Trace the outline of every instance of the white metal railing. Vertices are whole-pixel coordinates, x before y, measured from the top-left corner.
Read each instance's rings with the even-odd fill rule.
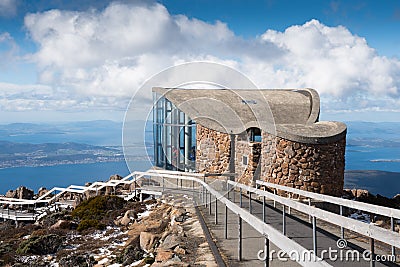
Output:
[[[263,181],[257,180],[256,185],[266,186],[272,188],[288,192],[302,196],[307,198],[311,198],[317,200],[327,202],[354,209],[361,210],[373,213],[378,215],[382,215],[391,218],[396,218],[400,219],[400,210],[371,204],[337,197],[330,196],[302,190],[295,188],[288,187],[267,182]]]
[[[210,193],[210,201],[211,199],[211,195],[217,200],[224,204],[226,208],[237,215],[241,224],[241,220],[243,220],[267,239],[273,243],[283,251],[285,251],[289,256],[291,252],[296,251],[301,255],[310,255],[310,258],[304,257],[298,257],[295,259],[301,266],[331,266],[331,265],[313,253],[309,254],[310,251],[299,244],[268,224],[264,223],[262,220],[223,196],[223,195],[201,179],[196,178],[186,174],[162,170],[150,170],[146,175],[153,175],[157,174],[163,178],[172,178],[193,181],[197,182],[203,188]],[[198,177],[202,177],[204,175],[195,175]],[[239,238],[241,241],[241,234],[239,234]]]
[[[369,212],[378,215],[389,217],[391,222],[391,226],[390,226],[392,234],[389,235],[393,237],[398,241],[400,240],[400,235],[395,232],[395,218],[400,219],[400,210],[387,207],[380,206],[367,203],[325,195],[284,186],[263,181],[257,179],[256,183],[256,187],[261,186],[265,186],[271,188],[275,190],[281,190],[307,198],[330,203],[334,204],[339,205],[340,211],[340,218],[345,218],[345,217],[342,217],[343,213],[343,207]],[[362,227],[362,231],[370,234],[366,236],[372,236],[387,237],[388,230],[382,232],[380,229],[372,225],[369,226],[374,230],[365,229],[365,226]],[[390,244],[386,239],[385,243],[391,245],[391,253],[394,257],[396,254],[396,242]],[[344,229],[347,227],[341,226],[341,238],[344,239],[345,235]],[[372,245],[374,241],[371,239],[371,247]],[[358,222],[354,224],[360,224]]]
[[[112,180],[105,182],[95,182],[89,186],[85,186],[71,185],[66,188],[59,187],[55,187],[50,190],[43,195],[38,198],[33,200],[19,199],[14,198],[0,197],[0,204],[25,206],[23,205],[31,206],[35,206],[34,210],[36,211],[36,204],[47,204],[47,208],[52,203],[57,201],[63,194],[68,193],[72,193],[83,194],[89,191],[95,191],[97,192],[105,187],[114,187],[121,184],[129,184],[136,183],[139,179],[143,178],[143,175],[136,172],[134,172],[129,175],[125,177],[120,180]],[[6,209],[2,209],[2,212],[0,212],[0,218],[11,219],[16,221],[27,220],[36,220],[40,214],[36,213],[37,212],[27,214],[23,211],[14,210]],[[72,204],[65,203],[70,206]],[[138,187],[137,190],[141,190]],[[57,193],[54,196],[53,193]],[[50,196],[50,198],[45,198]]]
[[[319,219],[345,228],[363,235],[400,248],[400,234],[396,232],[391,231],[378,226],[362,222],[327,211],[295,201],[291,199],[274,194],[269,192],[245,185],[237,183],[232,181],[228,181],[228,183],[234,186],[241,188],[245,190],[278,202],[286,206],[307,214]]]

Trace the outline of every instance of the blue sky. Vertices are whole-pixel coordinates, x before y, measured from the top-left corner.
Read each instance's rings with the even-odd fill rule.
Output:
[[[156,2],[152,1],[44,1],[0,0],[0,113],[0,123],[104,119],[121,120],[129,100],[142,83],[161,70],[174,65],[195,60],[216,62],[236,68],[253,80],[261,88],[288,88],[311,87],[317,89],[321,96],[322,119],[337,120],[400,121],[400,14],[400,1],[276,1],[272,0],[238,1],[213,1],[209,0],[179,1],[169,0]],[[148,92],[140,97],[149,100],[151,96]]]

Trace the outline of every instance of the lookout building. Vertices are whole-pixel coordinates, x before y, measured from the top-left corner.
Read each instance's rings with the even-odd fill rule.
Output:
[[[339,122],[319,122],[320,100],[318,93],[313,89],[260,89],[256,90],[234,89],[184,89],[155,87],[153,91],[154,104],[153,108],[154,162],[156,166],[167,169],[191,172],[210,173],[235,173],[237,181],[249,185],[258,179],[303,190],[338,196],[342,194],[344,179],[346,133],[346,124]]]

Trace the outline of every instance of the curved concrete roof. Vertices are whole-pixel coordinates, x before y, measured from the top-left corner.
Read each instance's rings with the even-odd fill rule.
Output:
[[[158,88],[152,90],[168,99],[178,108],[198,123],[208,128],[227,133],[239,134],[251,127],[257,127],[263,130],[286,139],[306,143],[326,143],[341,139],[346,133],[346,127],[343,123],[335,122],[319,122],[320,102],[318,93],[313,89],[233,89],[192,89]]]

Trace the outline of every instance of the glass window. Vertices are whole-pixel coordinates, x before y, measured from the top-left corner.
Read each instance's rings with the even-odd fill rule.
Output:
[[[254,127],[247,129],[248,138],[250,142],[261,142],[262,140],[261,134],[261,130],[258,128]]]
[[[175,107],[169,100],[161,97],[154,106],[154,116],[153,121],[154,125],[153,129],[154,139],[155,166],[176,170],[187,171],[195,171],[196,137],[196,126],[195,122],[186,117],[185,113]],[[185,124],[186,120],[189,123]]]

